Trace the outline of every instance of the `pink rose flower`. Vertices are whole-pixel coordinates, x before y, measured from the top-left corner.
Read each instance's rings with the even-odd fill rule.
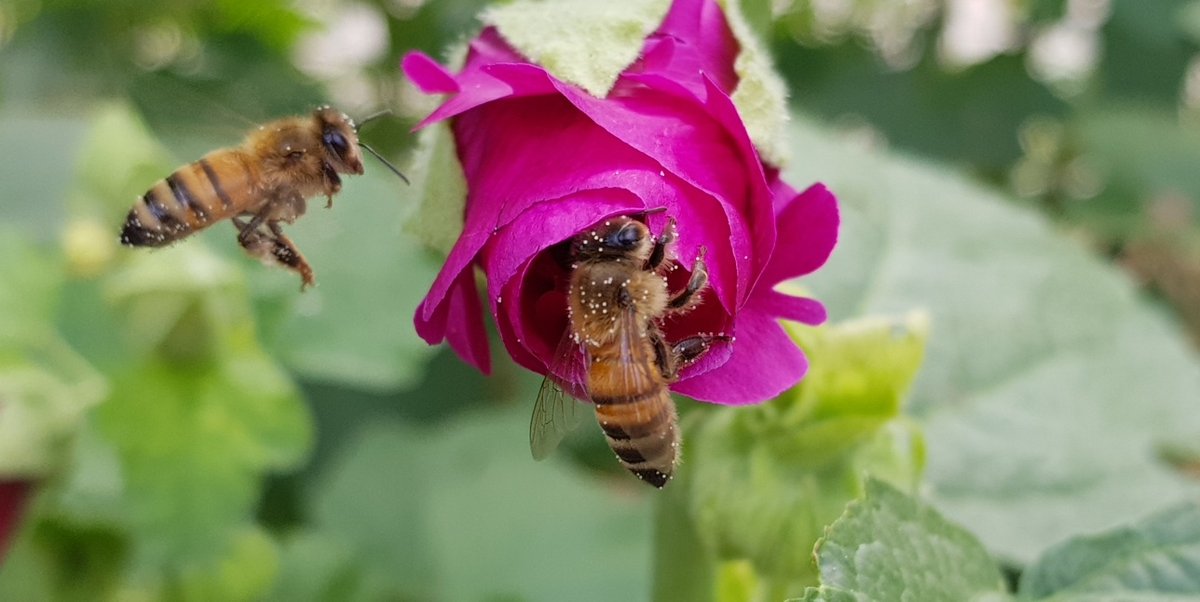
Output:
[[[522,366],[545,375],[566,329],[566,272],[551,248],[609,217],[666,208],[646,215],[647,224],[657,236],[670,218],[676,219],[678,238],[669,251],[681,267],[670,274],[670,291],[681,290],[702,247],[710,279],[697,309],[665,319],[661,327],[669,343],[697,333],[725,333],[734,339],[716,342],[710,351],[682,371],[671,389],[698,399],[725,404],[753,403],[771,398],[797,382],[806,373],[808,362],[777,321],[783,319],[818,325],[827,315],[817,300],[792,296],[773,290],[777,283],[812,272],[826,262],[837,237],[838,217],[835,197],[819,183],[799,194],[759,157],[730,96],[739,81],[733,65],[740,48],[715,0],[676,0],[660,27],[645,40],[640,57],[622,72],[606,98],[596,98],[519,55],[489,26],[471,42],[464,68],[456,75],[419,52],[403,57],[403,70],[422,91],[451,96],[417,127],[449,118],[468,186],[463,230],[415,317],[416,331],[431,345],[446,340],[461,358],[487,373],[490,360],[473,267],[478,266],[486,276],[489,308],[508,353]]]

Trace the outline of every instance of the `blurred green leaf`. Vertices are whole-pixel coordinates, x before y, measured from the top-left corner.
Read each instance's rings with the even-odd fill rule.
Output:
[[[348,581],[355,600],[403,599],[572,601],[644,599],[649,583],[649,526],[645,495],[636,482],[623,481],[621,487],[606,487],[555,462],[535,463],[529,460],[526,437],[529,409],[525,406],[509,410],[480,412],[433,429],[414,429],[395,422],[371,425],[329,468],[328,477],[316,495],[316,541],[329,541],[336,559],[349,550],[362,573]],[[313,570],[337,579],[348,579],[345,573],[330,567],[331,562],[314,554],[290,556],[294,562],[314,563]],[[331,591],[327,580],[303,595]],[[306,569],[284,566],[285,576]]]
[[[1193,167],[1200,163],[1200,126],[1182,122],[1173,110],[1151,108],[1144,106],[1087,111],[1076,116],[1070,126],[1072,137],[1069,142],[1078,146],[1082,163],[1104,187],[1096,197],[1065,204],[1065,217],[1121,241],[1145,228],[1156,203],[1168,199],[1181,199],[1194,215],[1200,214],[1200,173]]]
[[[1056,21],[1062,18],[1066,12],[1068,0],[1032,0],[1034,1],[1024,3],[1028,6],[1029,17],[1030,21],[1036,23]]]
[[[266,338],[275,356],[297,373],[308,379],[347,384],[357,388],[378,391],[414,387],[435,350],[417,336],[411,322],[417,307],[440,266],[427,257],[416,241],[400,232],[403,215],[413,209],[416,192],[379,164],[363,176],[349,179],[327,212],[319,198],[310,202],[310,213],[286,230],[314,268],[317,286],[300,295],[296,274],[269,267],[251,267],[260,307],[268,318]],[[241,255],[230,231],[226,249]]]
[[[1200,2],[1192,0],[1181,7],[1178,13],[1177,17],[1179,28],[1194,42],[1200,42]]]
[[[44,558],[40,557],[26,531],[23,537],[17,537],[15,542],[10,542],[10,548],[6,551],[3,561],[0,565],[0,599],[37,601],[52,600],[54,585],[51,574],[46,570]],[[76,578],[81,581],[81,577]]]
[[[120,566],[119,595],[188,600],[250,600],[258,598],[274,581],[275,551],[272,543],[252,523],[263,472],[291,469],[304,457],[312,436],[311,420],[287,374],[262,351],[257,341],[245,283],[232,265],[214,256],[200,242],[131,256],[119,269],[104,275],[101,300],[115,309],[110,314],[121,325],[116,329],[133,350],[111,373],[112,392],[79,442],[77,462],[54,494],[46,516],[63,524],[114,529],[128,543],[129,562]],[[70,553],[71,537],[50,545],[51,559]]]
[[[1111,100],[1130,102],[1149,102],[1164,108],[1176,106],[1184,76],[1196,49],[1195,44],[1188,41],[1178,23],[1180,11],[1190,0],[1164,0],[1148,3],[1135,0],[1117,0],[1111,3],[1111,12],[1100,39],[1102,46],[1099,51],[1104,58],[1099,62],[1096,80],[1099,85],[1098,95]]]
[[[5,154],[4,161],[0,161],[0,178],[5,184],[0,190],[0,218],[7,227],[22,231],[32,239],[42,242],[54,240],[66,217],[64,200],[72,181],[72,169],[80,148],[80,141],[85,135],[87,124],[83,118],[5,109],[0,115],[0,148],[20,148],[22,152]]]
[[[0,566],[0,599],[35,602],[44,601],[101,601],[110,599],[118,584],[117,579],[121,566],[128,558],[127,541],[113,530],[102,528],[88,528],[51,519],[36,521],[30,520],[13,548]]]
[[[280,571],[273,587],[264,599],[270,602],[290,602],[298,600],[318,600],[323,602],[366,601],[371,599],[361,587],[362,571],[364,567],[357,561],[350,546],[337,534],[328,535],[312,532],[293,533],[283,544],[279,561]]]
[[[789,81],[793,105],[862,132],[865,126],[879,130],[890,144],[956,165],[963,165],[1001,180],[1022,153],[1017,134],[1022,124],[1035,115],[1063,115],[1070,107],[1029,76],[1023,55],[1003,55],[960,72],[946,73],[933,52],[925,52],[920,63],[905,71],[885,68],[873,51],[853,42],[818,49],[805,47],[788,40],[775,44],[776,64]],[[790,157],[793,164],[798,164],[807,153]],[[857,172],[861,177],[870,172],[864,168]]]
[[[108,389],[105,379],[81,357],[56,335],[49,335],[40,341],[17,345],[0,344],[0,477],[32,477],[47,476],[69,456],[71,444],[80,424],[89,408],[104,399]]]
[[[203,567],[209,570],[198,570],[194,568],[184,571],[173,595],[166,596],[183,600],[201,602],[209,600],[248,601],[260,600],[264,592],[268,591],[275,577],[278,563],[275,545],[267,533],[255,527],[245,527],[232,534],[226,554],[212,567]]]
[[[1022,575],[1020,591],[1023,600],[1047,598],[1055,601],[1074,602],[1132,599],[1148,602],[1194,599],[1200,595],[1200,504],[1189,503],[1156,514],[1134,525],[1113,530],[1097,535],[1075,538],[1050,549]]]
[[[751,563],[743,560],[722,563],[719,567],[714,587],[714,602],[747,602],[758,599],[761,594],[762,585]]]
[[[177,165],[165,148],[155,140],[142,121],[127,104],[114,102],[97,106],[78,150],[79,157],[66,203],[72,218],[89,217],[100,218],[112,224],[114,241],[125,216],[138,198],[156,181],[170,174]]]
[[[54,311],[64,278],[62,262],[51,254],[39,250],[31,241],[16,230],[6,226],[0,228],[0,255],[6,259],[0,263],[0,346],[40,338],[52,330]]]
[[[293,4],[284,0],[268,0],[249,3],[236,0],[218,0],[210,4],[199,4],[196,8],[212,10],[210,15],[201,13],[202,17],[209,19],[218,30],[249,33],[267,45],[279,51],[289,51],[296,37],[305,27],[314,25],[301,14]]]
[[[924,602],[1007,601],[1001,573],[979,541],[962,528],[947,521],[934,510],[881,482],[868,481],[865,499],[850,502],[844,515],[831,525],[815,550],[822,585],[805,593],[806,602],[852,600],[859,602],[890,602],[898,600],[920,600]]]
[[[104,378],[64,341],[54,328],[53,314],[63,278],[61,263],[39,251],[23,237],[5,227],[0,229],[0,282],[0,477],[47,477],[67,458],[73,437],[88,408],[104,398],[108,389]]]
[[[980,536],[989,548],[1016,561],[1030,561],[1043,548],[1073,534],[1104,528],[1197,493],[1200,487],[1183,479],[1156,456],[1157,442],[1195,440],[1200,434],[1200,364],[1173,327],[1140,299],[1126,278],[1054,232],[1039,216],[1014,208],[998,196],[958,176],[906,159],[874,152],[801,123],[788,180],[800,186],[821,179],[838,195],[844,224],[839,243],[827,265],[802,282],[828,307],[833,318],[926,309],[933,325],[923,366],[914,385],[910,410],[921,424],[927,445],[929,493],[936,507]]]

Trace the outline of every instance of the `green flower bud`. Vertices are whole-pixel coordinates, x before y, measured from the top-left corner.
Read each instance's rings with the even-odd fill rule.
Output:
[[[816,577],[812,562],[813,545],[849,502],[863,495],[863,477],[869,474],[911,491],[915,486],[925,458],[919,427],[899,415],[902,401],[921,359],[928,329],[928,318],[920,312],[897,321],[873,318],[817,327],[789,325],[789,330],[813,363],[808,374],[796,387],[756,407],[725,407],[706,413],[689,426],[683,463],[673,486],[685,487],[681,511],[691,518],[696,536],[710,561],[748,560],[773,595],[803,593],[803,584],[811,584]],[[732,583],[729,571],[717,571],[714,578]]]

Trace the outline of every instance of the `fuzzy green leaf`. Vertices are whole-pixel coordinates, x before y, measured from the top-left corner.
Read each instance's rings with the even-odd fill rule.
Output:
[[[1022,575],[1020,591],[1023,599],[1051,599],[1056,602],[1099,602],[1137,599],[1141,602],[1173,602],[1200,598],[1200,504],[1189,503],[1156,514],[1136,524],[1097,535],[1076,538],[1050,549]]]
[[[1199,492],[1200,486],[1183,478],[1155,453],[1162,442],[1200,439],[1200,364],[1170,323],[1142,301],[1122,274],[1053,231],[1042,217],[1015,207],[983,187],[940,169],[870,150],[808,125],[796,131],[795,162],[786,177],[798,186],[821,179],[838,195],[843,222],[839,243],[827,265],[803,282],[829,308],[832,318],[925,309],[932,324],[925,360],[913,388],[910,411],[923,427],[928,448],[929,497],[940,510],[975,533],[995,552],[1025,563],[1050,544],[1073,534],[1102,529]]]
[[[997,566],[980,543],[967,531],[947,521],[933,509],[878,481],[869,481],[864,499],[851,502],[844,515],[833,524],[817,547],[815,553],[823,587],[854,594],[853,599],[859,602],[891,602],[899,600],[919,600],[923,602],[955,602],[1005,599],[1003,581]],[[826,591],[816,598],[811,591],[807,600],[828,600],[832,602],[848,598],[843,594]]]

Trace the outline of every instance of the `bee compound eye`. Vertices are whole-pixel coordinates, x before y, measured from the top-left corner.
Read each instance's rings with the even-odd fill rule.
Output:
[[[621,248],[632,248],[638,243],[642,236],[639,227],[634,223],[630,223],[619,229],[612,237],[611,242],[614,246]]]
[[[348,150],[348,145],[344,136],[339,132],[331,130],[327,130],[323,136],[323,141],[325,145],[334,151],[336,155],[340,157],[345,156]]]

